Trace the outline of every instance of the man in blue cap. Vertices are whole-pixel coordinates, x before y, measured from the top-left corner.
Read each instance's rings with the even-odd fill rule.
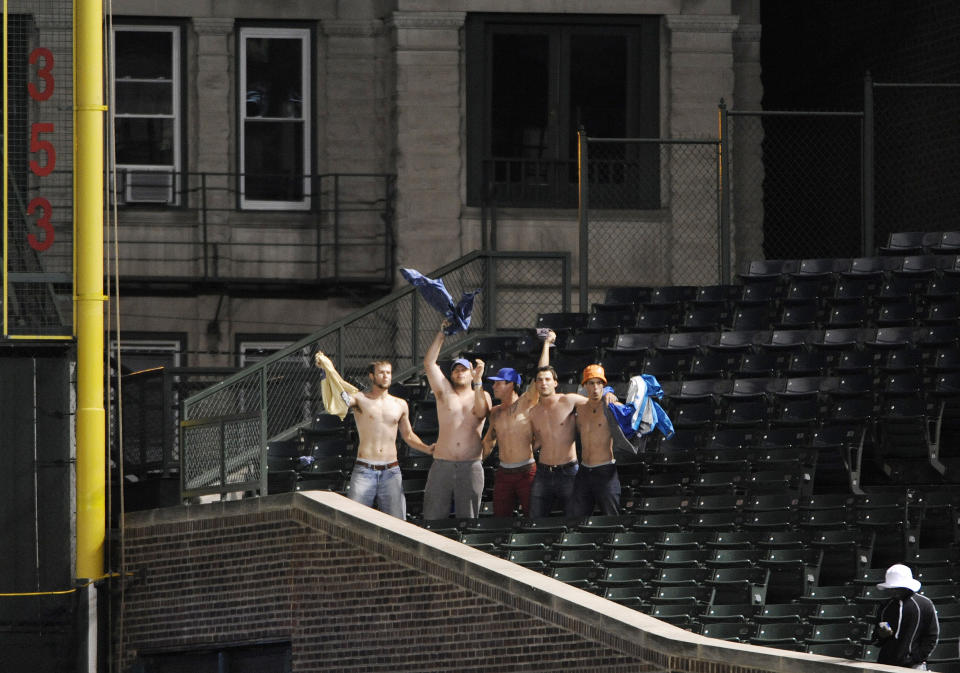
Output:
[[[450,321],[444,320],[437,335],[425,354],[423,364],[428,381],[436,400],[439,431],[424,492],[423,515],[425,519],[439,519],[449,517],[452,499],[456,518],[474,518],[479,515],[484,478],[481,462],[482,451],[481,436],[483,424],[491,406],[490,396],[482,388],[483,362],[478,360],[475,366],[462,357],[453,361],[449,381],[436,362]]]
[[[529,386],[527,391],[521,395],[522,378],[514,368],[503,368],[487,379],[493,382],[493,397],[501,402],[491,410],[489,428],[483,440],[483,455],[485,459],[492,451],[495,442],[498,450],[499,465],[495,475],[493,498],[494,515],[498,517],[511,516],[518,503],[524,516],[530,517],[530,490],[536,474],[536,465],[533,453],[533,432],[529,416],[529,410],[539,402],[539,394],[535,386]],[[549,343],[545,339],[538,367],[549,363]]]

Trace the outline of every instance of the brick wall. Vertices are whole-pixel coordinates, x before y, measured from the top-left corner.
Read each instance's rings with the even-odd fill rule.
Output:
[[[670,670],[724,673],[791,670],[792,653],[709,640],[397,520],[328,492],[282,494],[258,499],[139,512],[128,515],[125,532],[126,571],[136,574],[123,599],[123,671],[141,653],[172,652],[266,641],[290,641],[294,671],[523,671],[634,672]],[[852,668],[818,657],[799,655],[804,670],[838,673]]]

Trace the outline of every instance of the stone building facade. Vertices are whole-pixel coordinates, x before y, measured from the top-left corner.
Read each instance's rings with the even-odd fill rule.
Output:
[[[178,365],[231,365],[323,327],[389,289],[402,265],[427,272],[482,246],[490,205],[483,190],[491,181],[522,182],[511,170],[538,171],[539,186],[553,189],[553,197],[508,199],[496,205],[497,245],[500,250],[578,250],[577,210],[570,183],[578,124],[599,135],[716,139],[718,101],[759,108],[759,3],[755,0],[610,0],[596,4],[575,0],[287,0],[264,3],[250,0],[187,1],[117,0],[113,5],[119,202],[121,299],[125,347],[145,352],[143,362],[179,350]],[[669,271],[678,249],[658,245],[656,254],[667,251],[666,271],[621,284],[719,282],[714,273],[695,277]],[[688,234],[682,254],[716,258],[715,231]],[[639,221],[660,227],[659,237],[678,239],[663,206],[636,214]],[[382,181],[342,177],[337,185],[342,212],[332,216],[327,177],[336,174],[390,175]],[[664,184],[662,191],[682,200],[682,185]],[[349,203],[373,204],[366,214],[351,214]]]

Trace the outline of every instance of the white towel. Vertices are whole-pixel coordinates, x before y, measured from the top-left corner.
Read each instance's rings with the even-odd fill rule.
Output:
[[[358,393],[360,390],[342,378],[336,370],[331,360],[324,354],[317,352],[316,357],[316,363],[324,370],[325,376],[321,383],[321,394],[324,406],[327,412],[337,415],[342,421],[345,417],[349,408],[348,403],[340,396],[345,392],[351,396]]]
[[[626,404],[632,404],[635,410],[631,420],[633,428],[642,436],[652,431],[655,420],[653,405],[649,404],[647,398],[647,384],[640,375],[630,378],[626,400]]]

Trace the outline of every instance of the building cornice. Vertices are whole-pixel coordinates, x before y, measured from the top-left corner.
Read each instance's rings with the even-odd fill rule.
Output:
[[[323,32],[328,36],[345,37],[372,37],[382,34],[384,27],[383,21],[379,20],[356,20],[335,19],[331,20],[325,20],[321,23]]]
[[[721,33],[732,33],[737,30],[739,23],[739,17],[727,15],[667,15],[665,18],[667,27],[673,32]]]
[[[398,29],[427,29],[452,30],[462,28],[465,22],[466,12],[419,12],[397,11],[392,14],[391,21],[392,25]]]
[[[197,34],[204,35],[225,35],[229,34],[233,31],[235,22],[233,18],[193,18],[192,23]]]

